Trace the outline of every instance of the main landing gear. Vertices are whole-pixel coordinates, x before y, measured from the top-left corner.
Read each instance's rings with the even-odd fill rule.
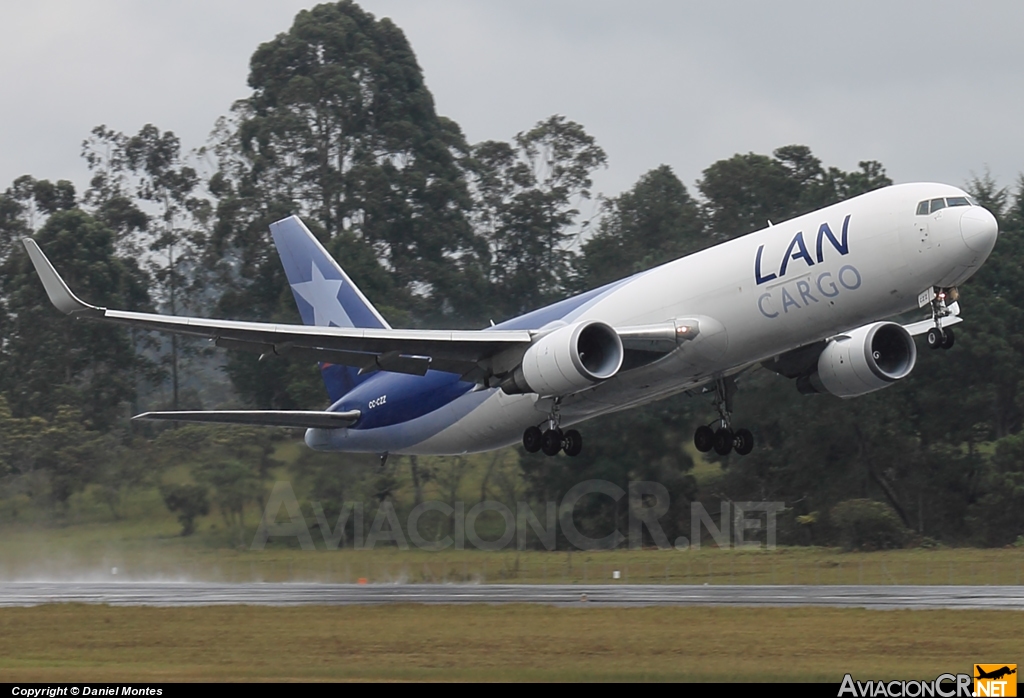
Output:
[[[731,426],[732,398],[736,390],[734,378],[717,379],[715,386],[715,407],[719,413],[718,428],[713,430],[714,421],[709,425],[700,426],[696,431],[694,437],[694,444],[699,451],[706,452],[713,450],[718,454],[724,456],[735,450],[739,455],[747,455],[754,449],[754,436],[749,430],[742,428],[734,431]]]
[[[523,435],[523,446],[528,453],[535,453],[541,450],[545,455],[552,456],[562,452],[571,457],[579,455],[582,450],[583,443],[581,434],[574,429],[563,432],[559,426],[560,418],[559,408],[560,400],[556,398],[550,415],[547,420],[547,429],[542,432],[539,426],[531,426],[526,429]]]
[[[941,323],[941,319],[951,314],[946,304],[947,294],[944,290],[936,289],[930,304],[932,316],[935,327],[928,330],[926,337],[928,347],[932,349],[950,349],[954,344],[954,334],[951,328],[944,328]],[[957,300],[957,289],[950,289],[950,296],[953,300]]]

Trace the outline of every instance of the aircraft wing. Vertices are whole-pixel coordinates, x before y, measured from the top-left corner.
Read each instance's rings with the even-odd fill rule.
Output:
[[[318,428],[329,429],[349,427],[357,421],[360,416],[360,410],[353,410],[345,412],[308,411],[178,411],[148,412],[134,416],[132,420],[156,420],[255,425],[260,426],[274,426],[300,428]]]
[[[34,240],[26,237],[23,242],[50,300],[56,308],[71,316],[211,339],[219,346],[271,355],[292,356],[357,367],[365,371],[382,370],[421,375],[432,369],[467,375],[481,370],[488,359],[508,349],[526,350],[534,338],[529,330],[498,330],[476,331],[367,329],[233,321],[112,310],[85,303],[71,291]]]

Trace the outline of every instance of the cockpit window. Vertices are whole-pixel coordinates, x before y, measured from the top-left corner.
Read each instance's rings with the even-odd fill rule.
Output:
[[[937,211],[947,207],[974,206],[979,206],[978,202],[972,197],[968,196],[957,196],[955,197],[939,198],[921,201],[917,206],[916,215],[926,215]]]

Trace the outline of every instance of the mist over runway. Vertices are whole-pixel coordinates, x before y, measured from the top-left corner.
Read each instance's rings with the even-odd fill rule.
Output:
[[[1024,586],[796,585],[627,585],[431,584],[217,583],[199,582],[42,582],[0,582],[0,607],[24,607],[56,603],[106,604],[116,606],[171,606],[258,605],[266,606],[399,604],[537,603],[564,606],[604,605],[609,606],[646,606],[669,605],[710,606],[818,606],[878,609],[992,609],[1024,611]]]

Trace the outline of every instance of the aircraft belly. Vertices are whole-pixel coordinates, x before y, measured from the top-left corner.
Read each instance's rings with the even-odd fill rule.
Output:
[[[426,455],[439,455],[486,451],[518,443],[525,428],[540,421],[535,406],[537,395],[508,395],[500,390],[489,390],[487,399],[473,410],[414,447],[410,452]]]

